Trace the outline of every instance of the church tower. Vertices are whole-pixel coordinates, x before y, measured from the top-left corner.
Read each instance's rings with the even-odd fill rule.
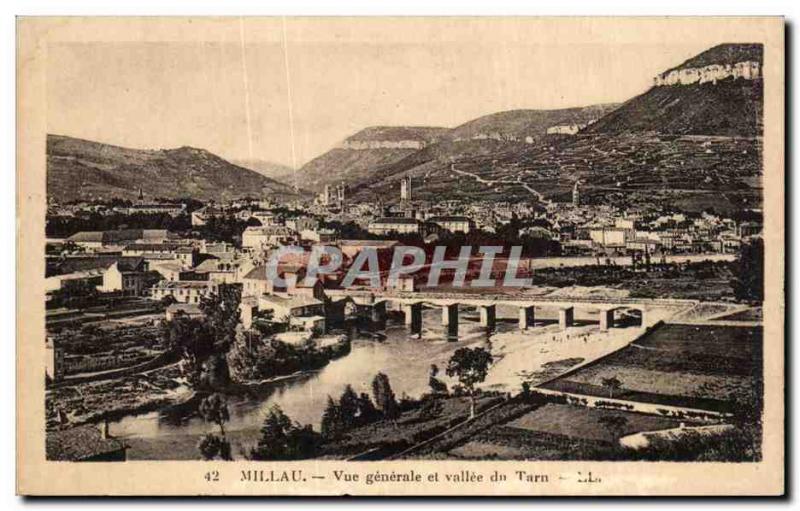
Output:
[[[403,202],[412,200],[412,190],[411,177],[406,175],[401,181],[400,198]]]
[[[580,206],[580,197],[579,184],[580,180],[576,181],[572,192],[572,204],[577,207]]]

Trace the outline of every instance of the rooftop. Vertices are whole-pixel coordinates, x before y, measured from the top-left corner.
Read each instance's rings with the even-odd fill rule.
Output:
[[[155,287],[161,289],[203,289],[211,287],[211,283],[208,281],[161,281],[154,286]]]
[[[340,246],[365,247],[367,246],[372,247],[381,247],[390,248],[400,243],[395,240],[340,240],[336,243]]]
[[[167,312],[173,314],[181,312],[190,315],[198,315],[203,313],[199,305],[193,304],[176,303],[168,306],[167,308]]]
[[[312,297],[304,295],[285,296],[275,295],[264,295],[260,297],[260,303],[264,303],[284,307],[292,308],[316,305],[321,305],[323,302]]]
[[[144,269],[143,265],[144,259],[140,257],[108,256],[95,256],[93,257],[72,257],[57,261],[48,262],[46,270],[46,276],[52,276],[68,274],[79,272],[102,270],[106,270],[116,262],[120,271],[139,271]]]
[[[370,223],[373,224],[404,224],[408,225],[421,223],[416,219],[401,217],[385,217],[383,218],[379,218]]]
[[[169,237],[170,233],[166,230],[158,229],[118,229],[120,230],[98,231],[82,231],[74,234],[66,239],[67,241],[78,242],[97,242],[108,243],[132,241],[136,240],[162,238]]]
[[[435,216],[428,219],[429,222],[472,222],[472,219],[465,216]]]
[[[128,448],[125,444],[119,440],[112,438],[103,438],[101,431],[93,425],[85,425],[61,431],[48,431],[46,435],[46,459],[52,461],[79,461]]]

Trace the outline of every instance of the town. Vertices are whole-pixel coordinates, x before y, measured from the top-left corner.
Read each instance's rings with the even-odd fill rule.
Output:
[[[762,46],[757,44],[720,44],[655,77],[648,90],[626,102],[550,110],[516,110],[491,113],[452,128],[429,126],[370,126],[301,166],[278,168],[271,177],[198,148],[132,149],[60,135],[47,135],[48,195],[45,230],[45,402],[47,458],[60,461],[333,459],[355,461],[408,459],[517,460],[758,461],[761,457],[763,374],[764,227],[761,178]],[[527,482],[547,482],[537,474],[517,475]]]
[[[225,203],[148,199],[140,192],[137,201],[85,202],[49,206],[48,211],[47,272],[47,373],[52,389],[48,396],[48,421],[56,431],[72,432],[68,425],[106,421],[179,403],[190,380],[174,365],[178,357],[162,333],[166,323],[204,317],[203,303],[220,294],[223,287],[236,287],[240,296],[236,316],[241,326],[238,334],[253,342],[267,335],[300,354],[283,365],[256,360],[258,349],[248,352],[234,376],[249,380],[279,377],[318,367],[348,352],[354,328],[384,328],[393,311],[405,315],[410,334],[423,335],[422,307],[442,306],[447,338],[458,341],[459,310],[452,297],[436,301],[440,294],[461,291],[447,282],[429,286],[430,267],[391,282],[385,267],[378,285],[366,279],[348,288],[341,287],[344,273],[364,250],[374,250],[385,265],[395,247],[410,245],[429,249],[442,245],[474,244],[474,252],[491,241],[509,249],[513,243],[524,248],[517,272],[535,278],[550,271],[624,268],[652,276],[651,270],[673,267],[689,272],[693,264],[731,265],[743,246],[759,236],[758,210],[742,219],[726,218],[713,213],[621,211],[607,205],[586,205],[581,202],[580,183],[576,182],[569,202],[498,204],[449,201],[437,205],[413,200],[413,181],[404,179],[393,204],[348,203],[344,185],[306,201],[280,205],[270,200],[242,199]],[[480,292],[501,292],[480,307],[480,326],[493,331],[498,323],[496,307],[504,298],[529,300],[520,307],[519,328],[521,332],[535,325],[534,300],[521,295],[526,289],[494,288]],[[304,278],[311,252],[320,245],[340,249],[345,264],[336,272],[321,275],[313,283]],[[273,254],[288,247],[295,249],[280,261],[281,286],[268,277],[267,264]],[[509,251],[494,260],[490,278],[502,276]],[[560,308],[562,330],[573,324],[574,308]],[[614,324],[614,308],[605,308],[602,331]],[[128,389],[124,399],[109,400],[109,394]],[[468,275],[476,278],[481,266],[468,265]],[[86,387],[79,399],[71,393],[77,385]],[[634,311],[641,326],[645,326],[644,310]],[[133,383],[128,380],[135,374],[149,375]],[[462,301],[468,305],[481,296],[467,296]],[[104,226],[104,230],[88,230],[91,225]]]

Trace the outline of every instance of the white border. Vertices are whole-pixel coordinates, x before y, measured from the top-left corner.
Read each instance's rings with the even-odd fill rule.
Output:
[[[28,0],[0,3],[0,34],[4,45],[0,57],[0,82],[4,132],[0,145],[0,154],[6,170],[0,174],[1,199],[0,232],[2,239],[0,287],[3,291],[0,324],[15,325],[15,255],[16,251],[15,166],[15,15],[363,15],[700,15],[783,15],[787,17],[790,44],[794,37],[800,15],[800,2],[769,0],[745,3],[687,0],[673,0],[656,5],[648,2],[621,0],[558,2],[539,3],[506,0],[442,2],[438,3],[422,0],[405,0],[401,2],[360,2],[353,0],[294,0],[272,5],[243,0],[174,2],[160,0],[140,0],[136,2],[112,3],[107,0],[61,1]],[[9,412],[15,400],[14,332],[6,327],[2,394],[5,411],[0,440],[6,460],[2,465],[1,489],[3,509],[16,509],[26,505],[54,504],[26,501],[13,496],[15,473],[14,460],[15,415]],[[463,502],[434,502],[407,501],[404,505],[456,509],[470,504]],[[316,505],[320,502],[268,501],[269,507],[286,509]],[[338,506],[395,506],[399,503],[367,501],[339,501]],[[797,254],[797,207],[788,219],[794,227],[790,241],[793,253]],[[231,503],[218,501],[189,501],[180,505],[227,507]],[[598,502],[585,500],[568,504],[570,509],[594,507]],[[83,507],[93,502],[75,501],[58,503],[58,507]],[[540,510],[564,506],[552,501],[535,503]],[[505,507],[531,506],[530,502],[500,501]],[[794,178],[787,203],[792,205],[791,195],[797,196],[798,179]],[[146,503],[141,500],[117,504],[124,508],[138,507]],[[792,130],[787,148],[794,147],[800,135]],[[798,392],[792,392],[793,401],[786,410],[793,411],[798,405]],[[789,487],[797,491],[797,470],[795,466]],[[473,506],[490,508],[499,504],[483,500]],[[787,65],[794,69],[796,57],[793,52],[788,54]],[[789,367],[797,367],[798,347],[792,350],[793,358]],[[618,506],[626,502],[605,500],[601,505]],[[791,104],[791,111],[787,111],[787,124],[794,117],[795,105]],[[795,271],[791,282],[795,288],[800,278]],[[795,307],[791,302],[787,317],[794,317]],[[264,506],[264,502],[249,501],[249,505]],[[726,502],[716,502],[714,507],[730,505]],[[758,503],[748,502],[743,507],[755,507]],[[686,502],[671,502],[676,506],[686,506]],[[787,158],[787,174],[793,170]],[[787,74],[787,84],[793,85],[791,76]],[[795,420],[793,433],[799,428]],[[642,501],[629,501],[640,506]],[[794,85],[786,93],[791,96]],[[786,453],[793,460],[792,453]]]

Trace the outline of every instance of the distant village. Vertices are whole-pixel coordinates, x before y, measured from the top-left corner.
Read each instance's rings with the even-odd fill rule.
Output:
[[[236,239],[218,242],[188,233],[180,234],[163,229],[125,229],[77,232],[62,239],[47,239],[53,249],[47,259],[46,290],[50,298],[68,285],[85,281],[102,293],[117,293],[159,301],[170,300],[175,302],[166,312],[199,313],[198,304],[221,284],[242,284],[244,297],[261,298],[260,307],[274,309],[279,315],[319,317],[325,291],[292,287],[282,290],[281,299],[262,297],[276,294],[263,269],[272,251],[282,246],[295,245],[309,249],[314,244],[335,245],[350,259],[366,247],[387,250],[400,242],[416,241],[433,244],[450,236],[464,236],[496,232],[514,223],[519,226],[513,234],[521,239],[548,241],[546,256],[629,256],[636,258],[670,254],[735,254],[745,239],[760,234],[762,227],[758,221],[739,221],[706,212],[693,215],[685,213],[646,214],[616,211],[612,205],[582,205],[580,183],[575,182],[570,203],[546,202],[542,204],[445,201],[437,204],[414,200],[412,178],[402,179],[397,201],[389,205],[378,203],[348,203],[346,186],[328,187],[310,203],[281,206],[269,200],[239,200],[224,204],[208,204],[187,213],[186,203],[150,203],[141,195],[135,203],[116,206],[87,203],[51,206],[47,214],[52,218],[118,214],[164,214],[174,217],[188,215],[192,229],[200,229],[217,219],[231,219],[246,225]],[[338,227],[352,225],[368,239],[349,238]],[[308,328],[318,328],[311,319],[303,322]],[[301,260],[293,271],[301,270]]]
[[[141,195],[135,203],[113,206],[83,202],[66,205],[50,205],[48,218],[66,218],[93,215],[167,214],[171,217],[188,216],[192,230],[181,234],[162,229],[124,229],[77,232],[61,239],[47,238],[50,249],[47,261],[47,293],[52,294],[72,281],[93,282],[98,290],[161,300],[168,296],[183,304],[196,304],[219,284],[244,284],[244,290],[263,289],[264,266],[272,250],[293,244],[308,249],[315,244],[337,245],[350,258],[366,246],[387,249],[401,241],[434,244],[449,237],[496,233],[513,225],[515,238],[548,241],[546,256],[631,256],[675,254],[735,254],[745,239],[759,235],[763,226],[757,220],[739,221],[708,212],[656,214],[616,210],[612,205],[583,205],[580,182],[575,182],[570,202],[505,203],[445,201],[437,204],[414,200],[412,179],[407,177],[401,180],[397,200],[393,204],[348,202],[346,186],[327,187],[310,203],[281,206],[270,200],[238,200],[225,204],[210,203],[188,212],[186,203],[150,203]],[[238,220],[244,227],[241,234],[223,242],[204,238],[195,231],[218,219]],[[368,239],[349,238],[354,230]]]

